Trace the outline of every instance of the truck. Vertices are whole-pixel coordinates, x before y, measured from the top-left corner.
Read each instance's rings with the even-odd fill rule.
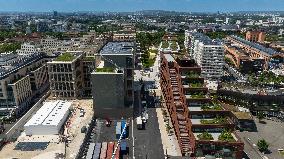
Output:
[[[121,131],[122,137],[124,140],[127,136],[127,132],[128,132],[127,128],[127,124],[125,120],[122,120],[121,123]],[[126,128],[124,132],[123,131],[126,126]]]
[[[119,139],[121,135],[121,131],[123,130],[121,130],[122,126],[121,128],[121,122],[117,122],[116,127],[116,139]]]
[[[143,124],[141,116],[140,116],[136,118],[137,128],[138,130],[142,130],[143,128]]]

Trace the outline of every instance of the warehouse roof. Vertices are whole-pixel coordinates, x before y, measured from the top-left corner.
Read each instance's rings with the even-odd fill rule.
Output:
[[[58,124],[62,119],[66,113],[66,111],[68,111],[72,103],[72,102],[61,101],[59,100],[57,101],[53,101],[45,102],[44,104],[36,113],[25,125],[25,126],[36,125],[58,125]]]

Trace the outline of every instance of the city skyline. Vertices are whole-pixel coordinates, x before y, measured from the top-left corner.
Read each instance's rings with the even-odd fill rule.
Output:
[[[47,12],[55,10],[63,12],[90,11],[107,11],[120,12],[129,11],[152,10],[166,10],[175,11],[198,12],[215,12],[219,11],[224,12],[249,11],[284,11],[284,1],[280,0],[242,0],[231,2],[233,1],[221,0],[178,0],[174,1],[168,0],[105,0],[101,1],[97,0],[86,0],[82,1],[78,0],[47,0],[43,1],[33,0],[11,0],[7,2],[6,0],[0,0],[1,12],[13,11],[22,12]]]

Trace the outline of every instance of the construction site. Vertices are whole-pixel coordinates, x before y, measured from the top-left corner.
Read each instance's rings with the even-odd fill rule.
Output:
[[[48,113],[46,111],[47,117],[41,121],[41,116],[45,112],[39,113],[46,109],[42,107],[47,103],[50,105],[51,103],[55,103],[58,101],[46,100],[39,110],[34,114],[30,116],[27,123],[25,123],[25,128],[22,124],[21,133],[15,141],[6,143],[0,152],[0,156],[8,156],[6,157],[0,157],[2,159],[10,158],[29,159],[45,159],[64,158],[71,159],[76,158],[80,150],[80,147],[85,139],[85,135],[84,128],[88,127],[93,118],[93,100],[79,100],[61,101],[61,103],[71,103],[68,109],[67,113],[63,113],[66,111],[59,112],[64,108],[63,104],[58,107],[56,107]],[[53,131],[48,132],[43,129],[41,129],[44,124],[52,128]],[[50,116],[56,119],[50,119],[49,115]],[[58,122],[56,118],[58,118]]]

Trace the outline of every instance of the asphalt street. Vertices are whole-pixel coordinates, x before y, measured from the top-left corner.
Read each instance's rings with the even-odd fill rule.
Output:
[[[134,139],[135,147],[134,145],[135,153],[135,158],[142,159],[147,159],[145,158],[152,159],[163,159],[164,157],[163,147],[162,145],[161,136],[158,123],[158,120],[155,108],[149,108],[148,110],[149,118],[146,124],[145,129],[146,130],[138,130],[134,125]]]

